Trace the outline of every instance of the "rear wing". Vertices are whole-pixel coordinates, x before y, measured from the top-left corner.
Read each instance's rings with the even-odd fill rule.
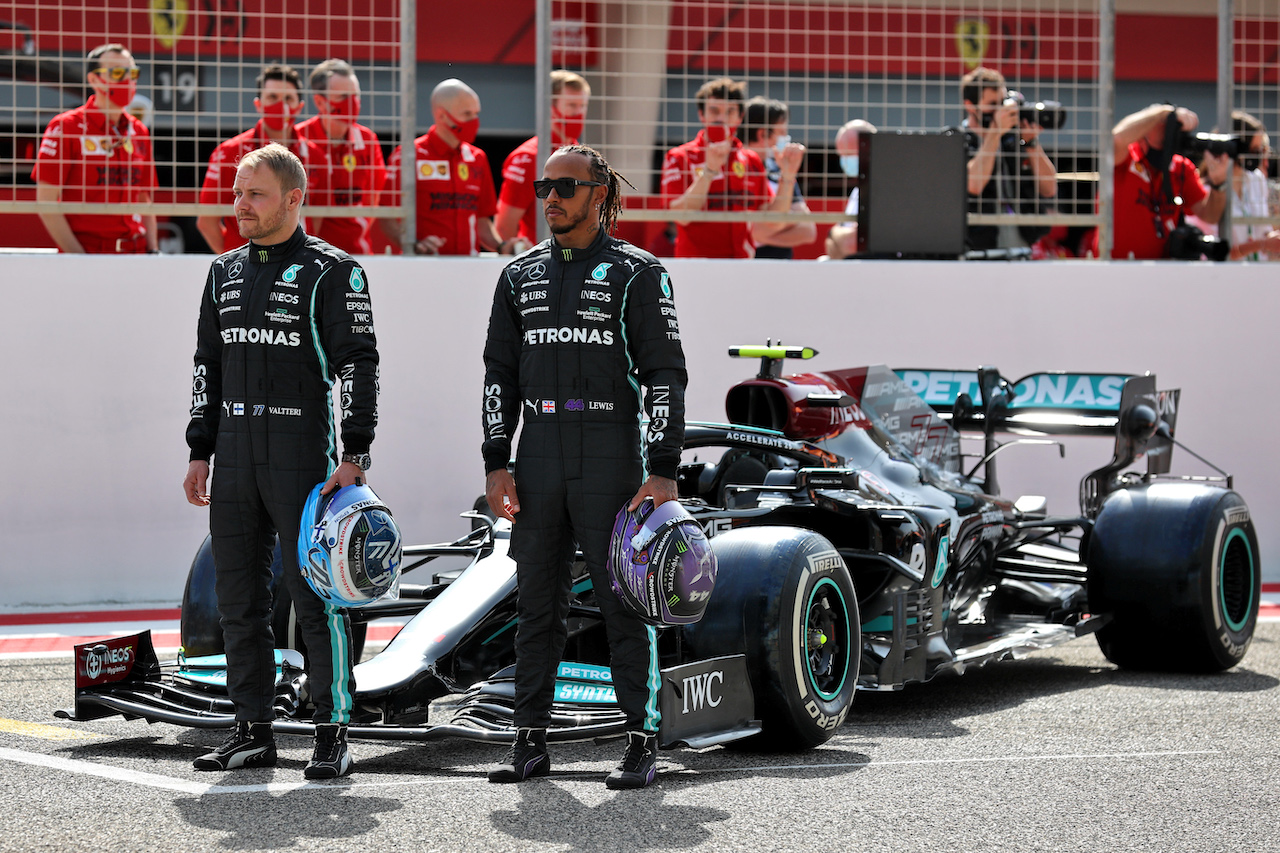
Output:
[[[1147,456],[1149,474],[1169,473],[1180,390],[1157,391],[1153,374],[1041,372],[1031,374],[1014,381],[1004,380],[990,367],[972,371],[957,371],[934,369],[895,369],[907,385],[956,429],[979,429],[986,433],[1001,432],[1034,435],[1114,436],[1117,442],[1116,458]],[[1134,418],[1145,419],[1148,410],[1157,419],[1152,429],[1164,422],[1169,437],[1152,434],[1134,442]],[[983,387],[989,388],[996,404],[989,406],[983,398]],[[1146,410],[1134,412],[1139,405]]]

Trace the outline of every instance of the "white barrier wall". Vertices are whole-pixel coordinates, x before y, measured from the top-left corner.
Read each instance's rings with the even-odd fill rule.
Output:
[[[1160,388],[1183,388],[1178,438],[1232,474],[1255,514],[1266,578],[1280,576],[1280,458],[1269,425],[1280,421],[1280,398],[1259,385],[1275,362],[1274,329],[1280,307],[1275,268],[1266,265],[868,262],[856,263],[670,261],[690,373],[689,418],[723,421],[723,396],[733,382],[754,374],[759,364],[725,357],[729,345],[777,340],[816,347],[820,356],[789,371],[820,370],[880,362],[893,366],[968,369],[992,363],[1012,378],[1040,370],[1157,372]],[[184,440],[197,310],[209,257],[93,257],[8,255],[0,289],[9,319],[0,342],[2,429],[7,474],[0,499],[0,608],[179,602],[190,561],[206,530],[208,511],[187,505],[179,487],[188,463]],[[370,481],[391,504],[410,542],[442,541],[460,535],[468,525],[456,516],[482,492],[479,409],[483,344],[492,292],[502,262],[489,259],[426,260],[387,257],[367,259],[382,361],[381,417]],[[1003,492],[1048,494],[1054,514],[1075,513],[1078,478],[1111,458],[1109,441],[1076,439],[1062,461],[1050,447],[1013,448],[1001,455]],[[1175,473],[1210,473],[1186,453],[1174,451]]]

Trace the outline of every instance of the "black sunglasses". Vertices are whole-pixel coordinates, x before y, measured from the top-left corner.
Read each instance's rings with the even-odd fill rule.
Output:
[[[533,184],[535,195],[540,199],[545,199],[549,197],[553,188],[556,192],[558,197],[562,199],[570,199],[574,197],[579,186],[587,186],[592,187],[603,186],[603,182],[587,181],[569,178],[560,178],[547,180],[535,180]]]

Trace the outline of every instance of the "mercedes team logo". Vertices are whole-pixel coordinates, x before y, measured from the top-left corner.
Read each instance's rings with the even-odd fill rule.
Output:
[[[528,280],[530,281],[540,279],[546,275],[546,270],[545,266],[542,262],[538,262],[530,266],[526,271]]]

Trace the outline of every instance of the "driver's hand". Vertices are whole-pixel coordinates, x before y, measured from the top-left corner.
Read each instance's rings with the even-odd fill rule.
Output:
[[[676,481],[668,478],[651,475],[637,492],[628,505],[628,511],[635,511],[647,496],[653,498],[655,508],[670,500],[675,500],[678,496]]]
[[[511,473],[505,468],[500,468],[489,473],[486,477],[486,488],[485,495],[488,506],[496,518],[503,518],[515,523],[515,514],[520,511],[515,482]]]

